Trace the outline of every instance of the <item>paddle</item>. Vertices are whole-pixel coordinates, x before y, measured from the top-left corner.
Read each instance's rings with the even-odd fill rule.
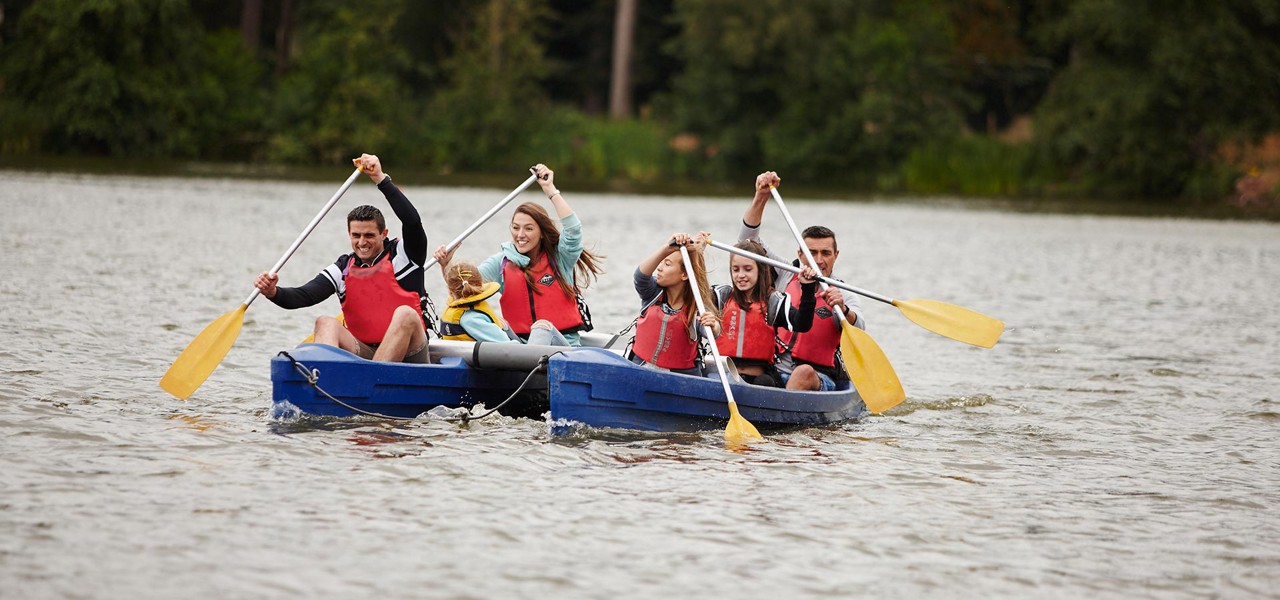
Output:
[[[896,306],[907,318],[926,329],[943,336],[980,347],[989,348],[993,347],[1004,330],[1004,323],[991,317],[966,308],[939,301],[924,299],[896,300],[819,275],[817,279],[827,284]],[[779,269],[799,274],[800,268],[753,252],[708,239],[710,245],[719,249],[755,260]]]
[[[537,175],[532,175],[522,183],[522,184],[501,200],[463,232],[445,246],[446,253],[452,251],[476,230],[537,180]],[[424,272],[439,263],[433,256],[423,267]]]
[[[841,325],[842,331],[840,351],[850,378],[869,410],[878,414],[895,406],[905,400],[905,392],[892,366],[876,342],[864,331],[849,323],[841,311],[833,310]],[[820,274],[821,270],[810,252],[776,188],[771,186],[772,197],[783,215],[807,261],[814,271]],[[824,291],[829,286],[824,282],[820,282]]]
[[[537,175],[532,175],[524,182],[496,204],[487,212],[459,235],[446,245],[446,252],[451,251],[458,246],[470,235],[485,223],[510,202],[536,181]],[[433,256],[423,267],[424,272],[439,263]],[[301,342],[308,343],[314,341],[314,333]],[[343,316],[340,312],[336,317],[340,322],[344,322]]]
[[[223,315],[208,325],[183,351],[176,359],[160,381],[160,386],[167,392],[180,399],[186,399],[203,383],[220,363],[236,340],[242,327],[244,315],[248,307],[261,293],[256,287],[239,307]],[[270,271],[273,275],[279,270],[361,174],[361,169],[357,168],[307,226]]]
[[[704,334],[720,372],[720,379],[728,403],[730,418],[725,431],[725,440],[731,443],[741,444],[764,439],[756,428],[740,414],[729,383],[730,370],[726,360],[722,359],[715,341],[715,335],[709,327],[703,326]],[[679,247],[685,271],[688,275],[699,317],[706,311],[700,290],[687,249],[683,244]]]

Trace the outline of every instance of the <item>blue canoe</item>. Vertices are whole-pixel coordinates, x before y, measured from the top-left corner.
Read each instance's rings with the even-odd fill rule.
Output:
[[[700,377],[642,368],[613,352],[592,348],[550,357],[548,379],[551,419],[557,430],[564,430],[570,421],[591,426],[655,431],[684,432],[724,428],[730,417],[719,374]],[[730,385],[742,416],[761,430],[830,424],[859,418],[867,412],[857,392],[846,384],[846,389],[827,392],[797,392],[736,382]]]
[[[492,408],[504,401],[525,383],[524,391],[501,408],[502,414],[514,417],[542,418],[548,410],[546,371],[528,377],[541,358],[554,353],[579,350],[548,346],[432,340],[430,344],[431,364],[384,363],[366,360],[334,347],[320,344],[303,344],[274,357],[271,362],[272,397],[276,412],[291,413],[290,405],[305,414],[342,417],[368,413],[404,418],[413,418],[438,406],[454,408],[481,405]],[[584,345],[601,347],[614,343],[617,337],[601,334],[585,333],[580,336]],[[302,374],[302,370],[319,373],[314,385]]]
[[[475,368],[457,353],[440,357],[438,363],[416,364],[376,362],[360,358],[335,347],[319,344],[303,344],[271,360],[272,399],[277,411],[288,411],[289,404],[305,414],[344,417],[364,413],[394,417],[413,418],[437,406],[454,407],[469,407],[480,404],[494,408],[522,385],[532,368]],[[534,375],[523,393],[501,411],[509,416],[541,417],[547,409],[545,376]],[[298,366],[318,374],[314,386],[303,375]],[[432,352],[438,352],[438,342],[432,341]]]

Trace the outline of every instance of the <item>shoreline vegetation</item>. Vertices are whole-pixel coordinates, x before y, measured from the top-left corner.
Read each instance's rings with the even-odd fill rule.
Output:
[[[1280,11],[1280,0],[1219,3],[945,0],[757,0],[747,12],[732,0],[645,0],[584,3],[573,0],[481,0],[458,2],[307,0],[0,0],[0,167],[228,176],[306,178],[368,150],[448,185],[489,185],[488,173],[519,173],[536,161],[550,164],[583,190],[732,196],[760,170],[775,170],[795,193],[819,198],[968,198],[1018,209],[1056,207],[1069,211],[1179,214],[1276,220],[1280,210]]]
[[[939,193],[865,192],[832,186],[786,185],[790,197],[821,201],[905,204],[1035,213],[1280,222],[1280,208],[1264,206],[1240,206],[1232,203],[1181,200],[1175,202],[1144,199],[1087,199],[1075,197],[1058,198]],[[47,174],[54,177],[85,175],[133,177],[165,177],[246,180],[270,180],[329,184],[349,173],[345,166],[300,166],[204,161],[172,160],[115,159],[100,157],[0,157],[0,173]],[[575,193],[589,193],[705,197],[739,201],[751,195],[742,184],[707,183],[689,180],[641,181],[618,178],[600,179],[574,176],[572,186]],[[463,187],[507,189],[525,174],[520,168],[508,173],[442,173],[413,165],[404,165],[395,170],[396,183],[407,186]]]

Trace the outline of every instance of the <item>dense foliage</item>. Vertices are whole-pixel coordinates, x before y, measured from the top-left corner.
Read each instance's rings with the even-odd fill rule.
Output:
[[[757,0],[645,0],[636,16],[631,62],[632,117],[607,119],[616,1],[492,0],[461,2],[298,0],[0,0],[0,153],[8,155],[90,155],[333,164],[368,149],[435,172],[503,171],[543,160],[568,173],[597,179],[739,181],[764,168],[776,169],[791,181],[873,190],[988,195],[1102,195],[1161,198],[1277,198],[1280,164],[1280,0],[1230,0],[1223,2],[1071,0]]]

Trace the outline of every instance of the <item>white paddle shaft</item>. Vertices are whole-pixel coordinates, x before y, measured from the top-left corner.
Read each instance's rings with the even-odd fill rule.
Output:
[[[363,171],[357,167],[344,183],[304,229],[298,237],[269,271],[270,274],[276,274],[291,257],[309,235],[351,186]],[[256,287],[243,303],[247,307],[262,293]]]
[[[792,233],[808,263],[815,272],[821,275],[821,270],[804,241],[803,237],[788,211],[780,195],[774,187],[770,187],[771,194],[792,232]],[[846,320],[844,313],[840,310],[832,310],[843,324]],[[827,283],[819,281],[824,291],[828,288]]]
[[[720,374],[720,378],[728,403],[735,404],[735,400],[729,384],[729,376],[726,364],[717,347],[714,333],[710,327],[702,325],[704,333]],[[706,311],[703,301],[700,288],[693,270],[692,263],[685,245],[680,245],[679,249],[681,254],[684,267],[690,283],[699,317]]]
[[[445,246],[445,251],[450,252],[458,246],[470,235],[537,180],[537,175],[531,175],[528,179],[499,202],[457,237]],[[439,262],[433,257],[424,265],[423,269],[428,270]]]
[[[773,267],[794,273],[800,273],[803,269],[790,264],[775,260],[767,256],[763,256],[750,251],[709,239],[709,245],[728,252],[749,258]],[[893,299],[829,278],[819,274],[816,279],[826,284],[890,304],[894,303]]]

